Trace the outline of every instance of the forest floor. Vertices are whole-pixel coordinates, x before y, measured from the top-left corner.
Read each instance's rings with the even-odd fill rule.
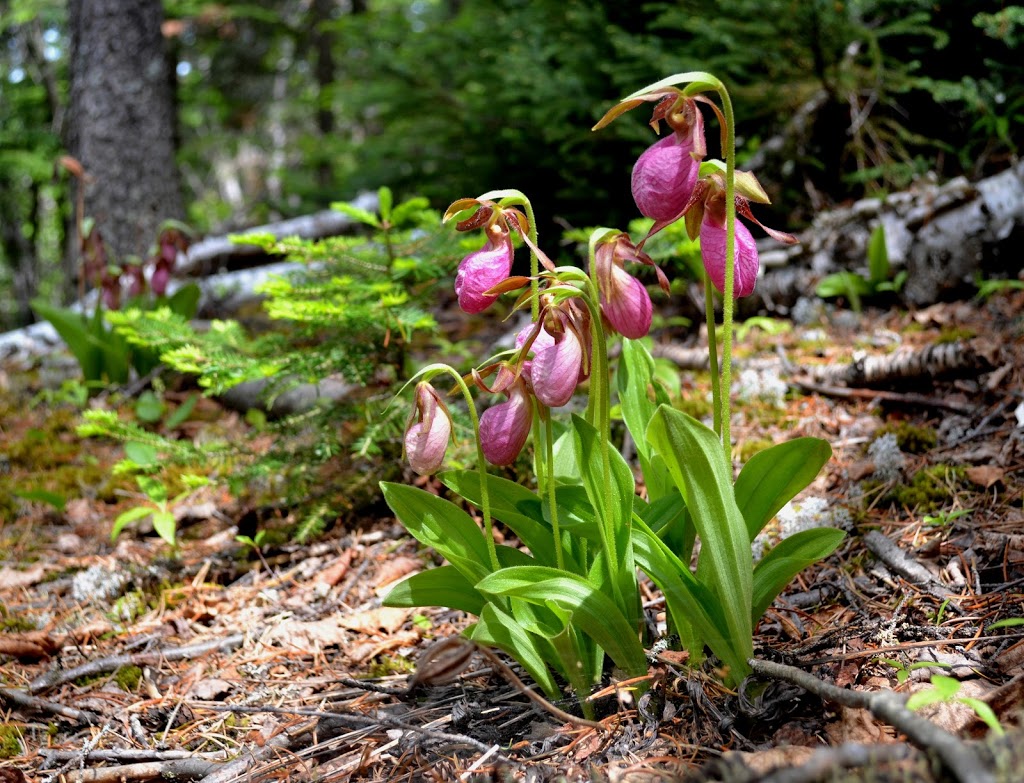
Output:
[[[755,630],[755,656],[791,664],[848,693],[908,693],[929,688],[932,675],[952,676],[959,688],[921,713],[942,729],[938,737],[919,737],[872,703],[854,707],[762,674],[737,692],[724,688],[711,661],[695,671],[673,647],[650,649],[650,689],[638,701],[610,686],[593,699],[603,730],[562,719],[530,702],[491,659],[478,654],[452,683],[405,691],[418,655],[432,643],[457,635],[469,621],[460,611],[381,608],[379,599],[397,579],[436,563],[378,503],[336,524],[314,543],[250,547],[235,540],[241,508],[223,489],[200,489],[178,513],[179,552],[134,524],[111,541],[113,519],[139,502],[133,483],[110,472],[123,453],[120,444],[75,436],[78,412],[37,369],[0,368],[0,715],[0,782],[36,781],[503,780],[824,780],[845,766],[851,779],[891,780],[962,779],[950,757],[976,757],[1001,780],[1021,780],[991,758],[1021,750],[992,739],[980,702],[1013,735],[1024,700],[1024,625],[1000,622],[1024,616],[1024,296],[1017,292],[979,301],[943,303],[918,312],[842,313],[774,334],[752,328],[740,343],[738,385],[750,398],[734,408],[738,461],[770,443],[804,435],[826,438],[835,454],[819,478],[781,518],[774,535],[809,521],[843,526],[849,534],[835,554],[796,577]],[[243,418],[203,398],[184,427],[196,438],[210,420],[237,438],[256,437]],[[860,353],[884,359],[873,384],[840,372]],[[707,394],[706,372],[682,369],[684,395],[701,401]],[[909,370],[884,363],[897,346],[923,359]],[[663,618],[663,604],[652,585],[644,602],[653,623]],[[567,699],[559,707],[578,714],[578,705]]]

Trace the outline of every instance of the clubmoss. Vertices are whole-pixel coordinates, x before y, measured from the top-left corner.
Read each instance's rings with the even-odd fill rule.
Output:
[[[22,738],[20,730],[12,724],[0,725],[0,759],[10,759],[22,755]]]
[[[738,448],[738,455],[740,462],[744,464],[749,461],[752,457],[761,451],[769,448],[774,445],[774,441],[768,438],[763,438],[759,439],[749,439],[742,441]]]
[[[407,658],[403,657],[383,656],[369,665],[367,677],[370,678],[393,676],[397,674],[407,674],[411,673],[415,670],[415,666],[413,662]]]
[[[903,452],[911,454],[924,454],[937,446],[937,435],[934,429],[924,426],[918,426],[906,421],[898,421],[885,424],[877,431],[877,436],[891,433],[895,435],[899,449]]]
[[[135,691],[142,679],[142,669],[135,665],[127,665],[118,669],[114,675],[114,679],[118,686],[127,693],[131,693]]]
[[[921,469],[916,472],[907,484],[895,485],[888,498],[895,504],[920,511],[931,511],[946,505],[954,498],[959,484],[965,479],[964,468],[941,464]]]

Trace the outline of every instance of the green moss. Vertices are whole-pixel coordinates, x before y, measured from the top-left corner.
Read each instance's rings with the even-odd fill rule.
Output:
[[[415,664],[407,658],[399,657],[384,656],[371,664],[367,676],[369,678],[374,678],[392,676],[398,674],[407,674],[412,673],[415,669]]]
[[[699,421],[712,415],[713,407],[712,401],[708,399],[699,391],[693,393],[685,394],[675,403],[674,407]]]
[[[964,479],[964,468],[946,465],[935,465],[921,470],[914,474],[908,483],[894,487],[888,498],[893,503],[922,512],[935,510],[948,504],[955,496],[958,486]]]
[[[899,421],[885,424],[877,431],[877,436],[891,433],[896,436],[897,444],[902,452],[913,454],[924,454],[937,446],[937,435],[934,429],[924,426],[918,426],[906,421]]]
[[[128,693],[134,692],[138,686],[142,678],[142,669],[134,665],[127,665],[118,669],[114,676],[114,680],[121,689]]]
[[[7,724],[0,726],[0,759],[12,759],[22,754],[22,742],[21,733],[17,727],[11,724]]]
[[[941,331],[935,341],[937,344],[948,344],[971,339],[976,337],[976,332],[970,328],[962,327],[947,327]]]
[[[744,464],[752,458],[756,454],[774,445],[774,441],[768,438],[760,439],[749,439],[742,442],[738,448],[738,455],[740,462]]]

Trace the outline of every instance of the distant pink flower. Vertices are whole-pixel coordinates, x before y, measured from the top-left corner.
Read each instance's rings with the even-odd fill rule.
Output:
[[[495,244],[489,239],[480,250],[466,256],[460,264],[456,275],[455,288],[460,307],[466,312],[472,314],[486,310],[498,297],[484,293],[509,277],[513,258],[513,248],[511,242],[506,235]]]
[[[480,419],[480,439],[485,458],[492,464],[498,466],[505,466],[513,463],[523,448],[531,430],[533,412],[532,403],[526,391],[524,384],[520,381],[507,389],[508,398],[506,402],[495,405],[484,411]]]
[[[719,292],[724,293],[725,283],[726,241],[726,230],[724,214],[718,215],[715,209],[707,208],[704,213],[700,228],[700,245],[703,264],[714,286]],[[744,224],[737,220],[735,226],[734,271],[734,297],[749,296],[754,290],[759,269],[759,259],[756,244],[749,230]]]
[[[428,475],[437,471],[442,465],[451,435],[451,421],[448,412],[433,387],[428,382],[422,382],[416,385],[415,411],[406,429],[404,440],[405,453],[411,468],[420,475]]]

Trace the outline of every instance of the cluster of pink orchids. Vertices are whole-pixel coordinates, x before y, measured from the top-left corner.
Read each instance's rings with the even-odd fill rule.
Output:
[[[578,297],[560,296],[557,269],[532,240],[528,218],[516,208],[483,199],[462,199],[452,204],[444,218],[474,212],[456,225],[460,231],[482,229],[486,238],[483,247],[462,259],[454,284],[460,307],[469,314],[484,312],[501,294],[525,288],[532,278],[511,276],[515,235],[520,236],[543,265],[552,284],[540,294],[536,319],[517,335],[513,356],[472,373],[473,382],[485,392],[506,395],[506,401],[488,408],[480,418],[479,429],[484,457],[494,466],[514,463],[531,431],[536,401],[542,410],[563,406],[570,400],[578,384],[589,376],[592,334],[592,309],[580,305]],[[591,275],[599,293],[602,327],[632,340],[646,335],[651,328],[653,304],[644,284],[625,270],[625,262],[653,266],[663,289],[668,292],[668,280],[641,247],[653,234],[684,217],[691,240],[699,235],[703,262],[709,281],[722,293],[724,289],[727,247],[726,188],[722,166],[713,166],[701,177],[701,163],[706,155],[704,124],[698,101],[710,105],[722,121],[718,107],[700,94],[692,98],[673,88],[622,102],[605,116],[595,129],[644,101],[656,101],[651,124],[656,131],[663,119],[672,132],[646,149],[632,169],[632,194],[641,214],[655,221],[646,237],[636,246],[625,233],[610,231],[599,240],[592,257]],[[413,471],[426,475],[440,469],[452,433],[450,412],[436,390],[426,381],[417,384],[415,406],[405,433],[405,451]],[[734,295],[738,297],[753,293],[759,266],[757,247],[748,228],[736,221],[734,251]],[[769,202],[753,174],[736,171],[736,210],[780,242],[796,242],[793,236],[764,227],[751,213],[748,201]]]

